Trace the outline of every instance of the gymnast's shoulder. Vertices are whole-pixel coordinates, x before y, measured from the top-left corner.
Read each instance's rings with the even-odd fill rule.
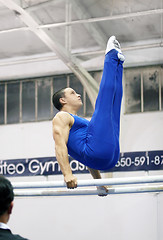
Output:
[[[67,125],[72,126],[74,122],[74,118],[67,112],[63,111],[61,111],[57,113],[54,117],[52,121],[53,126],[56,125]]]

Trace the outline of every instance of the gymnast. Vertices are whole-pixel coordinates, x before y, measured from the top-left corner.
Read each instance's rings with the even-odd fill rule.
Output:
[[[101,177],[99,170],[108,170],[115,166],[119,158],[119,140],[120,120],[120,116],[122,93],[122,83],[123,63],[125,59],[122,54],[119,42],[116,40],[115,35],[109,38],[105,54],[105,59],[103,73],[94,112],[90,121],[77,116],[77,112],[82,105],[81,95],[75,92],[72,88],[64,88],[57,92],[53,96],[53,104],[59,111],[53,119],[53,136],[55,144],[56,157],[64,177],[64,181],[66,182],[67,188],[77,188],[77,178],[72,173],[68,158],[68,154],[83,164],[87,166],[92,176],[97,179]],[[106,192],[108,191],[106,187],[102,187]]]

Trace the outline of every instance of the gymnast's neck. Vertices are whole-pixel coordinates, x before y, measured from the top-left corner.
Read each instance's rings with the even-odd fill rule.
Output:
[[[76,108],[72,108],[74,107],[66,105],[62,107],[61,111],[67,112],[74,115],[77,115],[78,109]]]

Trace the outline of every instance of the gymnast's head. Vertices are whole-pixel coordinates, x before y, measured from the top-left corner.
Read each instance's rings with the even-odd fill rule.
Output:
[[[76,111],[78,111],[82,105],[81,95],[75,92],[75,90],[71,88],[64,88],[62,89],[61,89],[55,93],[54,94],[52,98],[52,100],[54,107],[60,111],[68,111],[70,108]]]
[[[13,206],[13,202],[14,198],[13,188],[9,180],[2,176],[0,176],[0,222],[4,222],[7,223],[9,219],[9,217],[12,211]]]

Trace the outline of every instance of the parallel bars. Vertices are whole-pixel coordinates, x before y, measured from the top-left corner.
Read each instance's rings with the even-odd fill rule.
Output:
[[[109,188],[109,190],[108,194],[117,194],[134,193],[157,192],[162,192],[163,190],[163,185],[153,185],[153,182],[154,183],[158,183],[163,182],[163,176],[158,176],[136,177],[115,178],[103,179],[78,180],[78,187],[102,186],[115,185],[138,184],[140,185],[139,186],[135,186],[129,187],[128,186],[122,187]],[[41,182],[16,182],[12,183],[14,190],[15,196],[56,196],[89,195],[97,195],[99,194],[99,190],[95,189],[79,189],[81,188],[73,189],[65,189],[67,190],[53,189],[55,188],[59,188],[66,187],[66,185],[64,181],[45,181]],[[139,184],[148,184],[148,183],[152,183],[152,184],[143,186]]]

